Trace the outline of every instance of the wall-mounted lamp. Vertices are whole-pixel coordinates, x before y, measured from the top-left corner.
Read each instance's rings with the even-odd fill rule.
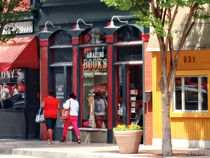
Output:
[[[81,31],[86,29],[81,29],[79,26],[79,22],[81,21],[84,25],[91,26],[92,28],[93,24],[89,24],[85,23],[83,19],[79,18],[81,19],[77,19],[76,23],[76,27],[72,30],[75,31]]]
[[[121,19],[117,16],[112,16],[111,21],[109,26],[103,27],[106,28],[111,29],[115,28],[119,28],[121,26],[115,26],[114,23],[114,18],[115,18],[121,23],[129,24],[128,23],[128,21],[124,21],[120,20]]]
[[[52,25],[50,26],[54,28],[55,27],[51,21],[46,21],[45,24],[44,29],[40,32],[45,33],[52,33],[52,31],[49,31],[47,27],[48,24]]]

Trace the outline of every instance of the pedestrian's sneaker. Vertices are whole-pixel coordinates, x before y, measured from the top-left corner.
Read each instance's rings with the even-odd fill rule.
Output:
[[[80,144],[81,143],[81,139],[79,139],[81,138],[77,139],[77,143]]]
[[[66,138],[62,137],[59,141],[61,143],[65,143],[66,142]]]

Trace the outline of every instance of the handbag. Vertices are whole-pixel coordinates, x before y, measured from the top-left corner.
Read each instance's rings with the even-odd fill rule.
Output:
[[[70,116],[70,105],[71,103],[69,99],[69,108],[67,109],[62,109],[62,119],[65,120],[69,118]]]
[[[64,120],[68,119],[70,115],[69,116],[70,111],[70,107],[69,109],[62,109],[62,119]]]
[[[37,123],[41,123],[45,121],[43,109],[41,108],[40,107],[36,115],[35,122]]]

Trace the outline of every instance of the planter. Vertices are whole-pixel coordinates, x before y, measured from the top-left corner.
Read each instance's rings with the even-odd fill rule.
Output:
[[[134,154],[138,153],[139,146],[143,132],[142,130],[137,130],[139,131],[114,131],[114,135],[116,139],[117,144],[119,148],[119,152],[122,154]]]

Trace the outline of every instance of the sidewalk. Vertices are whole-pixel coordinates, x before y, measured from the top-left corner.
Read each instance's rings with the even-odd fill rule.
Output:
[[[138,154],[120,154],[118,151],[118,146],[115,144],[93,143],[87,144],[81,143],[83,144],[72,143],[68,142],[63,144],[61,144],[55,140],[53,145],[48,145],[47,141],[35,140],[25,140],[5,139],[0,139],[0,158],[32,158],[36,157],[43,158],[137,158],[139,157],[148,158],[152,157],[157,158],[161,158],[161,148],[156,148],[152,146],[148,146],[140,145]],[[210,149],[183,149],[173,149],[173,157],[181,158],[185,157],[200,158],[210,158]]]

